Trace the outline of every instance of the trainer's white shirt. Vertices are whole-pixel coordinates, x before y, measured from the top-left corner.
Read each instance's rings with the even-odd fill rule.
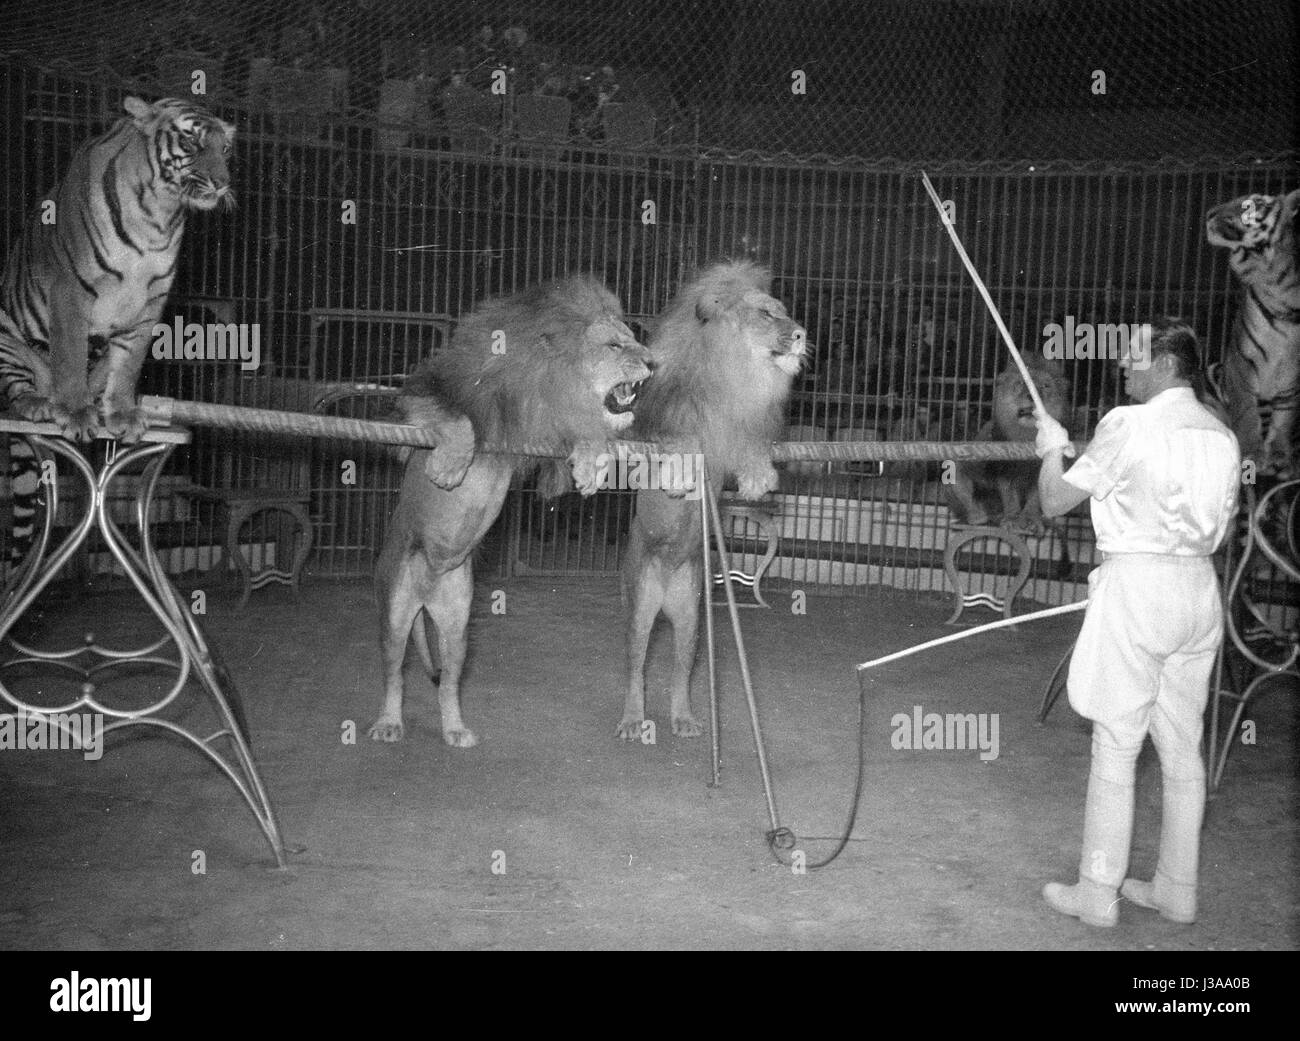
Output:
[[[1191,388],[1178,387],[1164,390],[1143,404],[1115,408],[1102,419],[1087,450],[1063,476],[1066,481],[1091,495],[1091,517],[1098,549],[1105,553],[1137,553],[1208,557],[1219,546],[1234,515],[1240,481],[1240,454],[1236,438],[1228,428],[1198,402]]]

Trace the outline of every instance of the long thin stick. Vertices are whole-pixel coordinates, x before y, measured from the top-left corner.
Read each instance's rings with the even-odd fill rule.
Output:
[[[1085,599],[1076,603],[1059,606],[1010,618],[999,620],[939,638],[874,659],[861,663],[856,667],[859,672],[948,643],[963,640],[988,631],[1025,622],[1038,620],[1085,609],[1089,601]]]
[[[996,326],[1010,351],[1028,389],[1038,414],[1046,414],[1042,400],[1025,364],[984,283],[969,257],[946,211],[927,174],[923,170],[921,176],[926,190],[939,213],[941,220],[966,268],[993,317]]]
[[[703,593],[706,640],[710,718],[711,776],[710,788],[720,787],[720,710],[718,696],[714,623],[712,607],[713,603],[713,577],[710,542],[711,526],[707,497],[702,490],[708,487],[707,467],[701,454],[700,481],[700,505],[702,537]]]
[[[722,573],[724,590],[739,662],[741,677],[751,721],[757,759],[767,805],[772,832],[778,832],[780,828],[774,794],[748,661],[731,577],[731,567],[719,510],[713,491],[707,482],[702,481],[703,493],[708,505]],[[705,603],[705,610],[711,612],[711,599]]]

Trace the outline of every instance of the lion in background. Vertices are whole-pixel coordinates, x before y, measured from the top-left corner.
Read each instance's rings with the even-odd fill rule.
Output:
[[[466,633],[473,589],[472,554],[499,513],[514,475],[535,469],[542,459],[484,452],[487,445],[568,450],[575,485],[586,496],[597,490],[598,461],[609,439],[632,424],[639,386],[650,374],[647,352],[624,323],[620,303],[600,282],[587,275],[543,283],[516,295],[489,300],[461,321],[447,349],[419,366],[405,384],[399,402],[408,421],[432,430],[442,441],[436,450],[414,450],[407,461],[396,508],[387,529],[376,572],[385,690],[382,712],[369,731],[371,738],[391,743],[403,738],[403,663],[411,635],[426,670],[439,689],[443,739],[453,747],[472,747],[478,740],[460,716],[459,682],[467,647]],[[440,677],[426,629],[426,616],[435,628]]]
[[[1001,524],[1041,533],[1045,524],[1037,494],[1038,460],[1019,461],[957,462],[953,483],[944,485],[949,504],[959,522],[974,525]],[[1034,441],[1037,431],[1032,398],[1017,368],[1012,362],[994,379],[993,418],[978,431],[975,441]],[[1050,361],[1037,355],[1029,355],[1026,365],[1049,414],[1068,429],[1070,425],[1070,382],[1060,361]]]
[[[750,262],[721,262],[705,269],[681,290],[660,319],[649,346],[655,375],[640,398],[630,437],[703,452],[713,493],[719,493],[726,479],[735,478],[742,499],[755,499],[777,488],[777,475],[771,461],[771,447],[785,425],[785,405],[806,351],[806,333],[769,292],[771,277],[766,269]],[[624,600],[628,610],[628,685],[624,712],[615,734],[624,739],[639,739],[645,712],[645,662],[650,634],[661,610],[673,628],[674,660],[670,686],[672,732],[678,736],[697,737],[702,729],[691,713],[689,698],[702,584],[700,504],[668,491],[638,490],[636,508],[622,574]]]

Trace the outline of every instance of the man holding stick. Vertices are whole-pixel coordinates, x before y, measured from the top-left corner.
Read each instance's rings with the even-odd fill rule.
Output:
[[[1128,396],[1138,404],[1113,409],[1098,425],[1093,441],[1067,473],[1062,456],[1073,453],[1067,433],[1050,415],[1038,414],[1039,493],[1045,517],[1060,515],[1090,496],[1092,521],[1103,563],[1089,575],[1089,601],[1068,676],[1069,703],[1094,725],[1078,883],[1047,883],[1042,894],[1052,908],[1094,926],[1111,927],[1118,921],[1119,894],[1176,922],[1192,923],[1196,915],[1199,844],[1206,789],[1200,746],[1210,673],[1223,635],[1222,596],[1210,557],[1222,541],[1235,512],[1240,473],[1240,455],[1234,434],[1196,399],[1193,384],[1200,365],[1194,330],[1177,319],[1162,318],[1135,333],[1122,364]],[[1126,879],[1133,821],[1136,759],[1149,732],[1159,755],[1163,782],[1162,820],[1157,867],[1152,882]]]

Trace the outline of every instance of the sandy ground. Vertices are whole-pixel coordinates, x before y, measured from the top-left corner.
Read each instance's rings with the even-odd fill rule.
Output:
[[[723,786],[708,788],[708,740],[673,738],[666,721],[667,639],[653,644],[650,713],[659,725],[654,746],[615,740],[622,699],[620,609],[614,580],[528,579],[505,584],[505,615],[491,613],[491,581],[478,586],[464,711],[482,744],[463,751],[442,744],[432,688],[411,663],[407,740],[383,746],[365,738],[381,693],[369,584],[310,583],[296,606],[283,589],[260,591],[238,616],[228,592],[212,592],[206,626],[236,677],[251,722],[256,753],[293,853],[287,871],[275,870],[253,819],[229,783],[184,744],[152,732],[110,736],[103,760],[86,763],[76,751],[0,753],[0,943],[9,948],[70,949],[538,948],[1295,949],[1297,941],[1297,699],[1279,689],[1258,703],[1254,745],[1238,745],[1206,818],[1200,922],[1183,928],[1127,903],[1116,930],[1095,930],[1051,913],[1038,896],[1043,881],[1074,879],[1088,761],[1089,731],[1062,700],[1042,727],[1035,722],[1044,683],[1078,627],[1078,615],[991,634],[874,670],[869,699],[865,792],[852,843],[828,869],[799,875],[773,861],[763,842],[767,814],[733,648],[721,640]],[[774,609],[742,612],[781,821],[796,831],[811,860],[827,852],[845,817],[855,768],[856,662],[944,633],[944,603],[809,597],[802,616],[779,594]],[[985,760],[977,750],[901,750],[892,748],[893,716],[921,711],[997,714],[998,757]],[[128,645],[152,630],[130,596],[113,593],[50,609],[45,627]],[[1133,870],[1143,876],[1153,869],[1159,814],[1159,767],[1149,747],[1140,762]],[[694,688],[697,713],[707,718],[703,659]],[[207,709],[192,696],[183,715],[206,728]],[[127,698],[152,687],[143,676],[120,687]],[[207,873],[194,873],[195,850],[203,853]],[[351,720],[359,740],[342,740]]]

